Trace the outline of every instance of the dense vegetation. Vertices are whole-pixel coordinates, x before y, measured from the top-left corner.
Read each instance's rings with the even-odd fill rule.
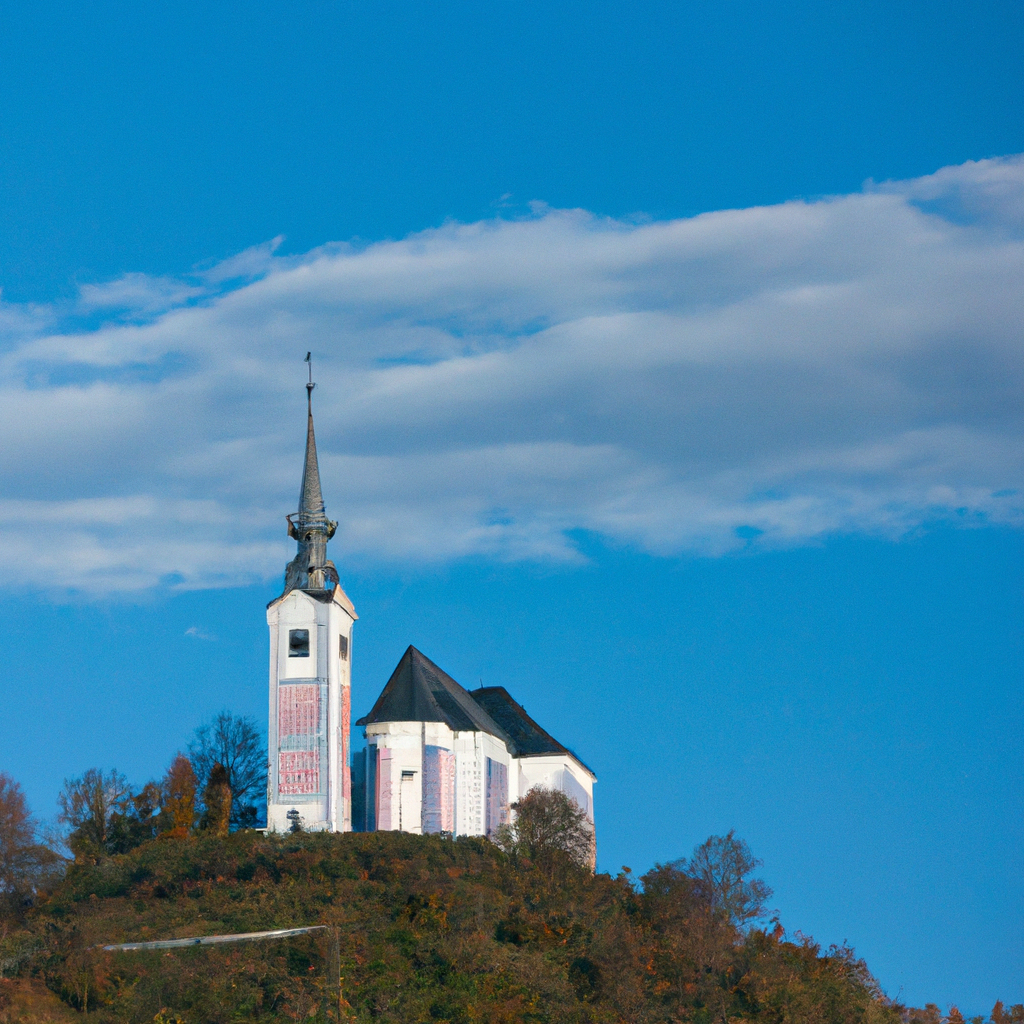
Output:
[[[62,834],[49,835],[32,820],[19,785],[0,772],[0,1023],[94,1021],[98,1024],[211,1024],[249,1021],[512,1022],[629,1022],[633,1024],[967,1024],[956,1008],[912,1010],[885,999],[863,963],[847,948],[820,949],[810,938],[788,936],[776,920],[764,927],[770,888],[753,874],[760,863],[734,834],[710,837],[689,859],[658,866],[642,876],[593,874],[593,831],[587,816],[561,792],[535,789],[513,805],[516,816],[490,840],[395,833],[308,834],[301,831],[269,836],[244,828],[265,769],[253,724],[224,714],[198,732],[188,758],[178,754],[163,779],[134,790],[117,772],[94,769],[66,782],[60,796]],[[159,950],[107,951],[103,945],[314,926],[310,934],[266,941]],[[990,1024],[1024,1024],[1024,1006],[995,1005]]]
[[[365,1021],[610,1022],[720,1021],[897,1023],[901,1011],[882,997],[863,964],[846,948],[822,950],[808,939],[789,939],[779,926],[742,928],[743,910],[716,905],[682,866],[661,866],[635,883],[629,874],[595,875],[567,860],[541,866],[480,839],[456,839],[395,833],[265,835],[243,830],[225,837],[207,834],[157,839],[125,854],[71,866],[61,882],[0,939],[0,961],[6,1020],[94,1020],[98,1022],[205,1022],[339,1019]],[[99,944],[285,927],[326,923],[332,930],[297,939],[172,951],[112,953],[96,949]]]

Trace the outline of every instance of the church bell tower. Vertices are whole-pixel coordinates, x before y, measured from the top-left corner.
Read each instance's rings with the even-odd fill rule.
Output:
[[[289,536],[297,542],[297,554],[286,566],[283,594],[267,606],[270,639],[268,744],[269,761],[267,826],[272,831],[286,832],[296,822],[305,830],[351,831],[350,731],[350,673],[353,623],[357,618],[354,607],[340,586],[337,571],[325,550],[338,525],[327,518],[321,489],[312,410],[312,368],[307,387],[307,435],[298,511],[287,516]]]

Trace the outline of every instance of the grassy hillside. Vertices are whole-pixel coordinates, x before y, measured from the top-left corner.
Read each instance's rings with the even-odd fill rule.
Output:
[[[342,1019],[389,1022],[590,1022],[749,1021],[889,1024],[899,1020],[849,950],[821,951],[810,942],[788,942],[780,929],[742,933],[720,918],[645,893],[626,876],[591,875],[567,866],[557,872],[510,862],[488,841],[386,833],[268,837],[245,831],[228,837],[153,841],[129,854],[70,870],[65,880],[27,919],[0,939],[0,962],[10,980],[0,991],[0,1019],[118,1022],[207,1022],[339,1019],[338,969]],[[108,943],[289,927],[324,923],[337,930],[287,941],[140,953],[105,953],[94,947]]]

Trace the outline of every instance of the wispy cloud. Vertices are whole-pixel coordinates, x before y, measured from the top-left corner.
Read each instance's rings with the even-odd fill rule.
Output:
[[[82,306],[111,315],[85,327],[53,310],[0,306],[8,339],[0,351],[0,578],[7,587],[64,585],[96,592],[231,585],[278,573],[289,554],[281,525],[296,503],[303,431],[302,355],[315,353],[318,437],[329,513],[340,521],[335,560],[576,559],[573,532],[584,530],[653,552],[719,554],[743,545],[802,544],[839,531],[897,536],[935,521],[1024,525],[1024,446],[1020,445],[1024,372],[1024,158],[948,167],[927,178],[869,186],[857,194],[645,224],[623,223],[578,211],[538,208],[530,219],[459,224],[359,249],[332,244],[297,258],[276,257],[276,240],[180,283],[135,275],[82,294]],[[121,309],[146,314],[126,323]],[[39,528],[52,542],[40,551]]]
[[[215,642],[218,638],[214,635],[197,626],[192,626],[185,631],[185,636],[205,641]]]
[[[137,314],[149,314],[163,312],[204,294],[204,288],[167,277],[153,277],[139,273],[130,273],[112,281],[100,284],[85,284],[80,286],[78,303],[80,310],[89,312],[99,310]]]

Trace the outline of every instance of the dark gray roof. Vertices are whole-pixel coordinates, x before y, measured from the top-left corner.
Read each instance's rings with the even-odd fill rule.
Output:
[[[515,701],[504,687],[497,686],[477,689],[469,692],[469,696],[506,732],[512,741],[512,752],[517,758],[550,754],[569,754],[584,768],[593,775],[591,769],[570,750],[557,741],[530,717],[522,706]]]
[[[411,645],[404,654],[369,714],[357,721],[357,725],[362,726],[378,723],[412,721],[423,722],[443,722],[454,731],[482,731],[498,737],[512,750],[513,745],[508,735],[470,695],[463,687]]]
[[[326,517],[319,472],[313,418],[311,407],[312,384],[307,388],[307,438],[300,493],[298,518],[301,523],[325,521]]]

